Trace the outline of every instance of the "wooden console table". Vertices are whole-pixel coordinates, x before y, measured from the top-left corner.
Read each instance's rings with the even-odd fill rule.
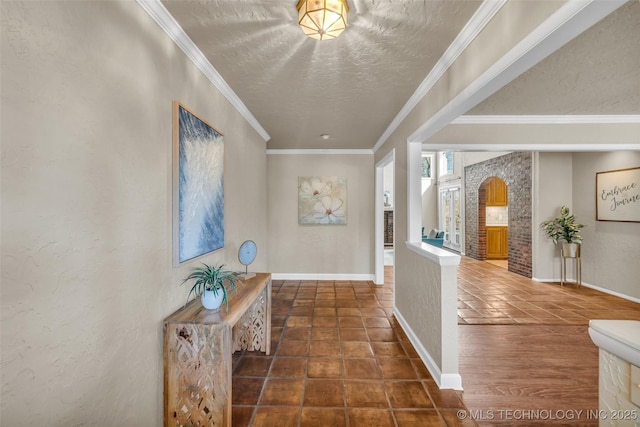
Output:
[[[231,426],[232,400],[232,352],[239,350],[260,351],[270,354],[271,328],[271,274],[258,272],[255,277],[236,284],[236,289],[230,297],[228,312],[223,308],[214,311],[203,309],[199,297],[165,319],[164,324],[164,426]]]

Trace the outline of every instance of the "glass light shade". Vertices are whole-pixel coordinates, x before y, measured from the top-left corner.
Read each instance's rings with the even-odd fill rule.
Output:
[[[318,40],[323,40],[335,38],[342,33],[347,26],[347,14],[349,9],[346,0],[299,0],[297,7],[299,18],[299,24],[305,35]]]

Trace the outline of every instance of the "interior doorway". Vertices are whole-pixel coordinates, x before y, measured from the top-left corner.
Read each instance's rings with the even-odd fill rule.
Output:
[[[478,215],[480,236],[485,236],[479,240],[479,252],[484,255],[483,259],[494,264],[504,268],[508,268],[509,250],[509,213],[508,186],[503,180],[494,176],[486,179],[480,186],[478,196]]]
[[[385,281],[385,266],[392,266],[395,262],[395,222],[394,218],[395,210],[395,171],[394,164],[395,148],[391,152],[376,164],[375,209],[375,283],[378,285],[383,285]]]
[[[440,190],[440,212],[439,216],[440,220],[440,229],[445,231],[443,246],[457,252],[460,252],[461,238],[461,190],[460,186],[455,186]]]

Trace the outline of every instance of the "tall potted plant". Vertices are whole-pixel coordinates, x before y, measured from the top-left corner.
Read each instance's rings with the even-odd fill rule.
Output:
[[[575,217],[566,206],[562,206],[560,210],[560,215],[555,218],[542,222],[541,225],[547,236],[556,244],[562,240],[563,246],[562,248],[564,256],[574,258],[579,256],[582,237],[579,232],[585,225],[577,223]]]
[[[195,267],[189,275],[183,280],[182,284],[190,280],[194,281],[187,297],[186,305],[191,295],[200,296],[203,307],[207,309],[218,309],[224,302],[228,311],[228,297],[235,288],[235,282],[239,280],[235,271],[224,270],[225,264],[220,264],[215,266],[211,266],[203,263],[201,267]]]

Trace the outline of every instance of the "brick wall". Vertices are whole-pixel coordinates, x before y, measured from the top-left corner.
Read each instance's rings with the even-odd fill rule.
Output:
[[[394,211],[390,210],[384,210],[384,242],[385,246],[389,246],[393,245],[394,241],[394,232],[393,234],[394,228],[393,217]]]
[[[528,152],[516,152],[465,167],[465,255],[480,260],[486,260],[486,187],[490,178],[497,177],[503,180],[508,186],[508,251],[509,271],[531,278],[532,274],[532,174],[532,154]]]

